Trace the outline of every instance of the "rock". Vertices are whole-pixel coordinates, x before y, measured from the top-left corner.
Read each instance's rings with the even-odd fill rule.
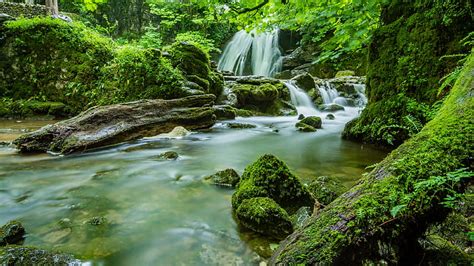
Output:
[[[306,206],[313,206],[314,201],[307,189],[303,186],[299,180],[289,169],[286,164],[273,155],[266,154],[253,163],[247,166],[235,191],[232,197],[232,206],[235,211],[244,200],[256,197],[267,197],[272,199],[285,209],[288,213],[292,214],[301,207]]]
[[[101,216],[97,217],[94,217],[92,218],[88,221],[87,222],[88,224],[96,226],[101,225],[106,225],[108,222],[106,218]]]
[[[281,83],[278,79],[268,77],[258,76],[226,76],[225,79],[227,81],[235,81],[236,83],[243,84],[258,85],[267,84],[271,84],[275,85]]]
[[[306,117],[302,114],[301,113],[298,117],[298,120],[301,120],[305,118]]]
[[[0,265],[69,265],[76,266],[83,265],[82,262],[76,259],[71,255],[58,253],[54,253],[49,251],[39,249],[32,247],[8,246],[9,247],[0,248]]]
[[[235,100],[229,102],[234,102],[234,107],[253,111],[264,114],[271,115],[282,115],[289,111],[285,109],[295,108],[291,105],[287,103],[290,101],[290,96],[288,88],[280,81],[276,80],[276,83],[270,82],[258,84],[242,83],[229,83],[230,92],[228,97],[235,97]]]
[[[316,132],[317,130],[317,129],[309,125],[302,123],[297,123],[296,126],[298,130],[298,131],[305,132]]]
[[[232,106],[228,105],[221,105],[217,106],[214,106],[214,114],[215,114],[217,119],[220,120],[222,120],[235,119],[236,115],[236,111]]]
[[[304,118],[295,125],[297,128],[302,127],[305,125],[307,125],[317,129],[321,128],[322,124],[322,121],[320,117],[314,116],[310,116]]]
[[[176,152],[172,151],[168,151],[156,156],[156,159],[161,160],[177,160],[179,156],[180,155]]]
[[[423,261],[427,265],[472,265],[473,258],[467,253],[462,250],[458,247],[454,245],[449,241],[438,235],[434,234],[430,234],[424,239],[420,241],[425,253],[425,257]]]
[[[280,72],[275,75],[275,78],[280,79],[291,79],[293,76],[291,72],[291,70],[285,70],[281,72]]]
[[[310,74],[306,73],[304,74],[302,74],[295,77],[293,79],[298,87],[308,92],[309,91],[316,88],[315,82],[313,78]]]
[[[215,122],[214,110],[210,107],[202,107],[212,104],[215,99],[215,95],[202,95],[170,100],[144,100],[114,105],[94,107],[68,120],[44,127],[36,131],[24,135],[13,142],[21,152],[45,152],[49,151],[63,153],[83,152],[95,148],[168,132],[178,126],[184,126],[189,129],[199,129],[211,127]]]
[[[355,76],[355,72],[350,70],[347,70],[343,71],[338,71],[335,76],[336,78],[350,76]]]
[[[227,123],[227,125],[229,128],[236,129],[243,129],[256,128],[256,125],[251,124],[239,123]]]
[[[236,113],[237,116],[242,117],[250,117],[255,115],[255,113],[249,110],[241,109],[235,109]]]
[[[312,210],[310,207],[304,206],[306,207],[301,207],[295,214],[291,216],[292,224],[293,224],[295,229],[297,229],[302,228],[310,216],[311,216]]]
[[[212,183],[213,184],[220,186],[235,187],[238,183],[240,181],[240,177],[238,173],[233,169],[228,168],[230,169],[223,170],[216,173],[212,175],[205,177],[204,179]]]
[[[276,238],[281,239],[292,233],[293,229],[290,218],[287,212],[282,208],[273,200],[267,197],[256,197],[254,198],[244,200],[239,206],[236,211],[236,215],[240,223],[245,227],[261,234]]]
[[[23,226],[20,222],[16,221],[10,221],[5,225],[0,228],[0,246],[3,246],[11,244],[18,244],[23,241],[25,233],[25,230]]]
[[[344,107],[338,104],[334,104],[334,103],[332,104],[323,104],[318,107],[321,111],[326,112],[331,112],[344,111],[345,109]]]
[[[186,136],[190,134],[190,132],[185,128],[181,126],[176,126],[171,132],[158,135],[159,137],[172,138],[181,138]]]
[[[308,189],[312,195],[314,199],[315,199],[320,203],[324,205],[328,205],[330,203],[340,195],[348,190],[340,181],[334,178],[329,177],[325,176],[318,177],[308,185]]]
[[[328,114],[326,117],[326,119],[331,120],[335,120],[335,115],[333,114]]]

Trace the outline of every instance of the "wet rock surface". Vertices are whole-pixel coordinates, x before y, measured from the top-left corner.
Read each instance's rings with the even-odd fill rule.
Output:
[[[63,153],[83,152],[95,148],[149,136],[154,136],[158,134],[168,132],[178,126],[184,126],[189,129],[199,129],[211,127],[215,122],[214,111],[211,106],[215,99],[215,95],[200,95],[171,100],[145,100],[113,105],[96,107],[90,109],[73,118],[51,125],[44,127],[37,131],[25,134],[13,142],[21,152],[45,152],[49,151]]]
[[[215,185],[227,187],[235,187],[238,183],[240,181],[240,177],[238,173],[233,169],[229,168],[218,172],[212,175],[208,176],[205,177],[204,180]]]

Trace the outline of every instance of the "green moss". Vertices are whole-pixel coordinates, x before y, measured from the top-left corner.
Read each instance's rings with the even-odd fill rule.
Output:
[[[256,197],[244,200],[236,210],[236,215],[240,223],[247,228],[259,233],[280,239],[292,233],[293,229],[288,213],[283,209],[272,199],[265,197]]]
[[[307,126],[311,127],[315,129],[321,128],[322,124],[322,121],[320,117],[313,116],[309,116],[304,118],[294,125],[298,128],[306,128]]]
[[[337,78],[349,76],[355,76],[355,72],[350,70],[344,70],[342,71],[338,71],[335,76],[335,78]]]
[[[336,199],[299,232],[292,234],[298,241],[287,242],[280,253],[275,256],[275,262],[284,264],[301,263],[319,263],[326,264],[349,263],[348,258],[353,258],[355,263],[368,259],[381,259],[389,263],[398,263],[403,259],[409,260],[416,251],[416,242],[429,224],[443,219],[447,212],[441,203],[450,192],[461,189],[460,181],[446,179],[450,172],[469,165],[469,159],[474,148],[474,126],[472,122],[474,115],[474,74],[474,53],[472,53],[464,67],[463,71],[445,102],[434,119],[428,123],[418,134],[403,144],[380,163],[353,188]],[[404,212],[398,214],[394,212],[394,208],[400,205],[422,182],[424,187],[423,193],[407,205]]]
[[[276,157],[268,154],[262,156],[252,164],[246,167],[236,191],[233,195],[232,200],[232,205],[235,211],[244,200],[254,197],[268,197],[274,200],[288,212],[291,214],[301,207],[306,206],[312,206],[314,202],[306,188],[301,184],[299,180],[289,169],[287,165]]]
[[[432,1],[424,0],[407,3],[402,1],[391,1],[389,6],[382,10],[382,25],[374,32],[369,48],[367,80],[367,92],[369,100],[369,104],[359,119],[351,123],[346,127],[344,135],[348,138],[390,146],[397,146],[417,132],[409,132],[415,123],[419,131],[424,124],[429,121],[430,115],[426,113],[426,109],[440,99],[438,95],[439,80],[455,68],[459,57],[442,57],[446,55],[469,53],[468,48],[463,48],[460,41],[474,30],[473,24],[465,23],[472,20],[468,1]],[[415,103],[420,108],[411,108]]]
[[[20,222],[16,221],[10,221],[5,225],[0,228],[0,247],[3,246],[11,244],[16,244],[20,243],[23,239],[24,238],[25,230],[23,226]]]
[[[308,189],[314,198],[320,203],[326,206],[343,193],[348,190],[342,183],[337,180],[337,179],[325,176],[318,177],[308,185]]]
[[[203,179],[207,180],[213,184],[220,186],[235,187],[238,183],[240,181],[240,177],[238,173],[233,169],[226,169],[209,176],[207,176]]]
[[[237,106],[235,107],[270,115],[282,115],[282,109],[286,107],[284,103],[289,97],[288,90],[282,83],[278,82],[273,84],[272,83],[250,84],[240,83],[234,84],[231,90],[237,97]]]
[[[73,258],[73,256],[65,254],[51,252],[39,249],[32,247],[8,246],[9,247],[0,248],[0,264],[5,265],[72,265],[81,264],[81,262]]]

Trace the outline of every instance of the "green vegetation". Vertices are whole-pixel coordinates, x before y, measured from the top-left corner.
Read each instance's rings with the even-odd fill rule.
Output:
[[[78,113],[91,106],[116,103],[141,99],[152,99],[159,98],[168,99],[177,98],[194,94],[211,93],[218,95],[222,92],[223,81],[222,76],[210,68],[209,55],[199,47],[205,47],[195,42],[177,42],[167,49],[172,57],[166,58],[160,50],[153,48],[145,48],[135,45],[119,45],[79,22],[69,23],[49,18],[34,18],[7,22],[5,26],[5,37],[1,44],[0,61],[0,87],[5,88],[0,91],[1,104],[0,115],[5,117],[14,116],[21,117],[35,115],[48,115],[62,117]],[[185,87],[185,77],[198,84],[198,91]],[[197,47],[190,43],[196,43]]]

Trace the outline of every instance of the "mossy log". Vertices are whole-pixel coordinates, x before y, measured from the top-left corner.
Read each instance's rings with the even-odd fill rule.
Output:
[[[400,146],[381,162],[354,187],[339,197],[320,212],[313,215],[305,226],[286,238],[271,258],[271,263],[288,265],[299,264],[313,265],[317,264],[328,265],[372,263],[404,264],[412,262],[421,263],[422,257],[417,240],[424,232],[429,224],[446,216],[447,212],[440,203],[446,195],[438,185],[430,186],[424,191],[427,201],[414,200],[407,205],[402,214],[393,216],[394,207],[399,206],[403,199],[416,189],[415,184],[435,176],[446,176],[448,172],[465,167],[472,167],[472,160],[474,145],[473,123],[474,113],[474,54],[470,55],[459,78],[435,118],[431,121],[415,136]]]
[[[21,152],[44,152],[48,151],[64,153],[80,152],[103,146],[168,132],[179,125],[191,130],[211,127],[215,122],[214,109],[211,107],[215,99],[215,95],[201,95],[171,100],[144,100],[126,103],[92,108],[68,120],[44,127],[37,131],[25,134],[13,142]]]

